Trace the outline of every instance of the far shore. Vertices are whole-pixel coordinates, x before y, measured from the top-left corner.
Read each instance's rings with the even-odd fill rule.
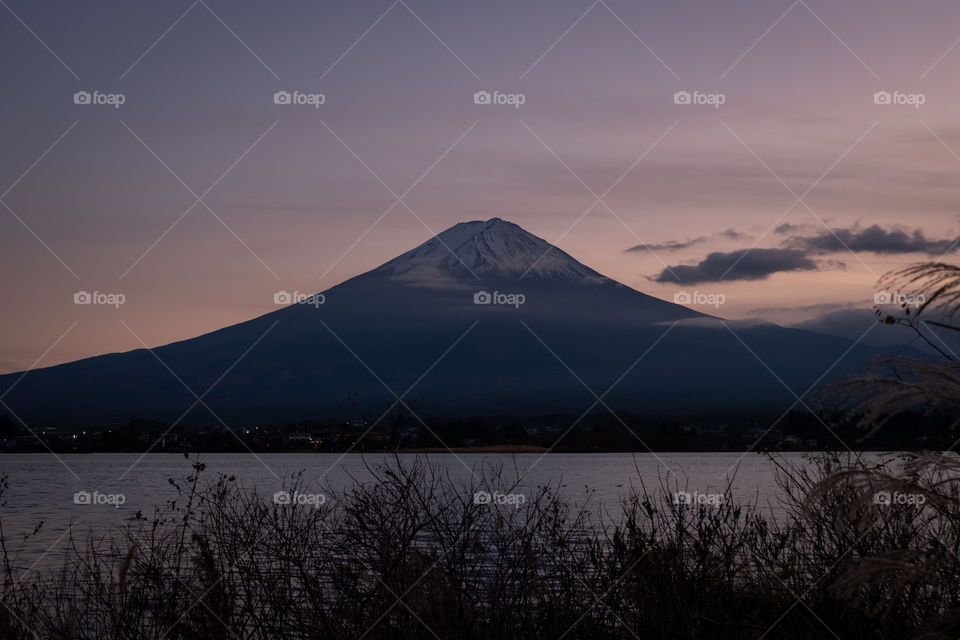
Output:
[[[327,450],[311,449],[255,449],[251,451],[234,450],[228,451],[200,449],[195,450],[173,449],[154,450],[146,453],[182,456],[188,453],[192,455],[231,454],[331,454],[354,455],[389,454],[397,453],[406,454],[533,454],[537,453],[558,454],[600,455],[618,453],[651,454],[699,454],[704,453],[777,454],[792,453],[796,454],[835,453],[843,451],[837,449],[817,448],[785,448],[779,449],[757,448],[740,450],[736,449],[709,448],[697,449],[663,448],[622,450],[612,449],[551,448],[533,445],[488,445],[489,446],[407,448],[399,449],[331,449]],[[144,453],[136,450],[101,450],[73,451],[32,449],[34,450],[0,450],[0,455],[25,455],[53,453],[57,455],[117,454],[128,455]],[[896,447],[865,447],[857,451],[876,453],[906,453],[943,452],[943,449]]]
[[[440,447],[428,448],[419,448],[401,449],[399,453],[538,453],[549,452],[548,448],[539,446],[529,445],[489,445],[487,446],[476,446],[444,448]]]

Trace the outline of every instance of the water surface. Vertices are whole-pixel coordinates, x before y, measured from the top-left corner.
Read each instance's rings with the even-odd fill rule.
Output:
[[[27,566],[38,561],[41,566],[61,557],[69,531],[76,535],[105,534],[120,527],[139,511],[147,515],[178,495],[168,479],[182,479],[191,473],[191,462],[182,455],[161,453],[145,455],[117,453],[53,455],[41,454],[0,454],[0,473],[8,475],[10,485],[2,512],[6,540],[16,546],[21,535],[44,523],[40,534],[28,542],[17,564]],[[729,481],[736,501],[754,503],[771,514],[780,513],[779,491],[774,478],[775,465],[767,455],[724,452],[684,453],[524,454],[424,454],[430,463],[449,472],[450,478],[467,492],[472,475],[478,483],[483,470],[502,466],[505,478],[523,477],[515,492],[531,498],[540,486],[551,485],[570,503],[595,511],[601,507],[615,516],[620,513],[620,503],[635,487],[659,488],[662,482],[671,491],[684,490],[693,494],[722,494]],[[255,454],[201,454],[200,459],[208,466],[202,477],[213,483],[219,473],[235,476],[242,484],[269,495],[282,488],[292,475],[302,471],[308,489],[324,494],[372,479],[368,467],[385,461],[384,454],[296,453]],[[75,504],[74,494],[82,491],[104,495],[122,495],[123,504]],[[803,464],[803,453],[780,453],[778,459],[791,464]],[[403,454],[401,458],[410,461],[415,454]]]

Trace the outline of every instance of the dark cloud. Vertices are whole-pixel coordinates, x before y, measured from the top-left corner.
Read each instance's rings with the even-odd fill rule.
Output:
[[[885,229],[876,224],[866,228],[855,225],[853,227],[819,231],[811,235],[796,235],[784,240],[778,248],[742,249],[730,252],[712,252],[696,265],[679,265],[666,268],[653,279],[658,282],[668,282],[686,284],[724,280],[761,280],[776,272],[815,270],[826,268],[844,268],[843,262],[815,260],[815,257],[852,250],[886,255],[920,253],[931,255],[948,253],[960,249],[960,238],[929,239],[921,229]],[[704,242],[708,238],[698,238],[684,242],[671,242],[649,246],[654,250],[677,250]],[[750,237],[731,228],[710,236],[738,240]],[[805,228],[801,225],[784,223],[773,230],[779,234],[789,234]],[[628,250],[635,251],[643,249],[642,245]]]
[[[718,236],[734,240],[746,240],[753,238],[749,234],[738,232],[732,228],[728,228],[728,229],[717,234]]]
[[[673,251],[688,248],[695,245],[700,244],[706,241],[706,236],[684,241],[668,241],[663,243],[653,244],[642,244],[631,247],[625,250],[627,252],[641,252],[649,250],[656,251]]]
[[[657,282],[687,284],[725,280],[761,280],[774,273],[781,272],[818,270],[820,266],[803,251],[791,249],[766,248],[744,249],[731,252],[713,252],[696,265],[679,265],[666,268],[653,279]]]
[[[684,249],[707,242],[711,238],[724,238],[734,240],[748,240],[753,237],[746,233],[739,232],[732,228],[728,228],[711,236],[703,236],[686,240],[672,240],[661,243],[651,244],[642,244],[631,247],[625,250],[625,252],[641,252],[649,250],[656,251],[674,251]]]
[[[781,235],[791,233],[800,230],[802,226],[789,223],[783,223],[775,228],[774,232]]]
[[[848,229],[825,230],[815,235],[791,238],[784,243],[785,247],[817,254],[836,253],[848,250],[870,252],[880,254],[897,254],[920,253],[933,255],[946,253],[957,249],[959,239],[931,239],[926,237],[922,230],[916,228],[912,231],[896,229],[886,230],[876,224],[866,228],[853,227]]]

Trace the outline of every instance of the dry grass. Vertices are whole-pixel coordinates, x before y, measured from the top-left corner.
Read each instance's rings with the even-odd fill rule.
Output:
[[[204,482],[202,463],[187,481],[173,483],[176,499],[111,537],[71,540],[71,551],[63,567],[18,579],[17,557],[4,540],[0,637],[12,640],[39,637],[77,640],[247,638],[796,638],[955,638],[960,630],[960,503],[957,458],[925,456],[868,465],[850,458],[820,456],[804,467],[788,467],[775,459],[786,515],[775,519],[726,495],[721,505],[674,505],[672,486],[641,487],[625,501],[623,515],[573,509],[544,486],[520,508],[474,504],[473,493],[517,490],[502,469],[483,467],[472,485],[460,486],[425,458],[394,458],[369,468],[375,480],[333,492],[321,507],[280,505],[229,477]],[[924,504],[875,505],[873,497],[879,490],[922,495]],[[295,476],[287,490],[306,491],[303,479]]]

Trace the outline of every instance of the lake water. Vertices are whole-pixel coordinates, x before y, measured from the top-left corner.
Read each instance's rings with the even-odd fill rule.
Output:
[[[0,454],[0,475],[8,475],[9,485],[2,511],[4,532],[10,545],[43,521],[42,533],[28,542],[16,564],[46,566],[62,556],[68,529],[81,538],[89,532],[103,534],[118,528],[140,510],[146,515],[178,495],[167,479],[182,479],[191,473],[191,462],[177,454],[82,454],[53,456],[53,454]],[[502,465],[507,477],[525,476],[514,492],[532,497],[539,485],[555,485],[566,500],[594,511],[601,505],[617,514],[621,500],[642,483],[656,489],[662,481],[673,491],[707,494],[722,493],[731,477],[734,500],[753,503],[773,514],[780,512],[773,463],[766,454],[708,453],[511,454],[426,454],[431,464],[447,469],[452,479],[466,489],[472,473],[478,477],[484,467]],[[233,475],[247,487],[256,486],[264,495],[282,489],[284,481],[301,470],[308,489],[324,493],[371,479],[367,465],[384,461],[384,454],[285,453],[279,454],[201,454],[207,481],[215,481],[218,473]],[[789,464],[803,465],[802,453],[779,453],[778,458]],[[91,494],[91,504],[77,504],[74,500],[77,491]],[[122,505],[113,506],[111,496],[122,494]]]

